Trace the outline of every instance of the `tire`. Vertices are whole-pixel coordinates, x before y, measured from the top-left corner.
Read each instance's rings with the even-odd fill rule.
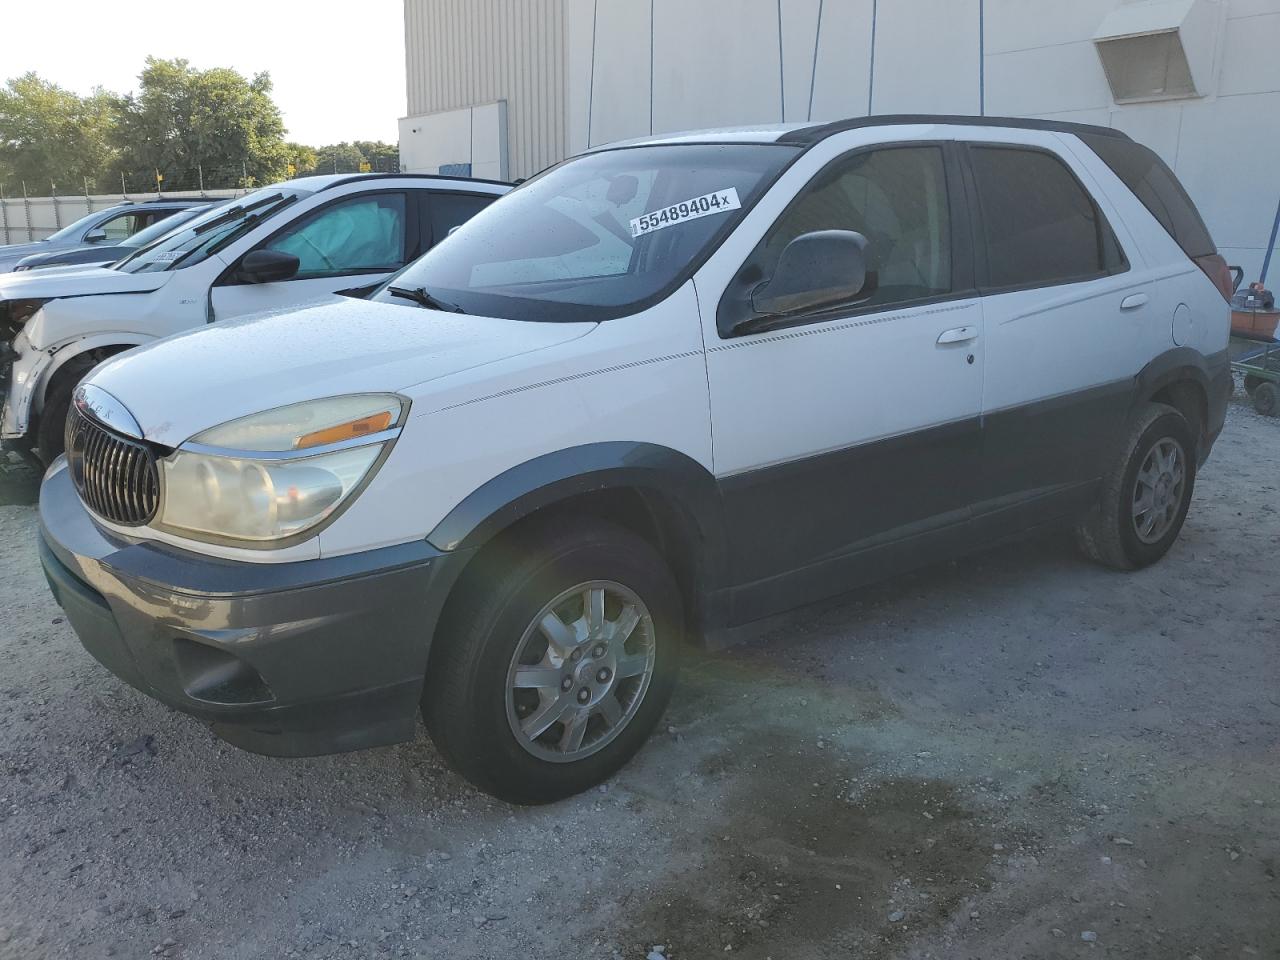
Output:
[[[1249,396],[1253,395],[1258,386],[1265,382],[1262,378],[1251,374],[1246,374],[1243,379],[1243,386],[1245,391]]]
[[[79,383],[97,364],[98,360],[91,356],[73,358],[59,371],[51,383],[45,397],[45,403],[37,425],[36,436],[37,455],[46,466],[64,452],[66,422],[74,390]]]
[[[514,804],[539,804],[565,798],[602,782],[624,765],[646,740],[667,705],[676,680],[684,622],[680,591],[665,563],[649,543],[624,528],[596,520],[573,524],[561,520],[532,527],[496,545],[475,561],[480,568],[468,572],[439,629],[424,691],[422,712],[429,732],[448,765],[482,790]],[[601,598],[602,617],[588,607],[588,596]],[[583,638],[594,622],[599,639]]]
[[[1275,383],[1269,382],[1263,382],[1258,385],[1252,394],[1255,410],[1265,416],[1276,416],[1280,410],[1280,391]]]
[[[1093,561],[1118,569],[1130,570],[1145,567],[1159,560],[1170,548],[1181,530],[1193,494],[1196,471],[1195,444],[1192,429],[1181,413],[1168,405],[1149,403],[1137,415],[1113,465],[1104,477],[1099,502],[1076,523],[1076,538],[1082,552]],[[1176,469],[1169,469],[1170,455],[1176,452]],[[1151,506],[1140,514],[1141,501]]]

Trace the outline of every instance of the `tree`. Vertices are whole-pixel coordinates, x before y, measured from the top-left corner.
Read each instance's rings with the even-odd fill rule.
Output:
[[[288,142],[286,146],[288,153],[287,165],[291,168],[290,176],[302,176],[317,172],[318,158],[316,150],[309,146],[294,142]]]
[[[391,144],[380,141],[354,141],[354,146],[359,150],[375,172],[399,172],[399,149],[398,144]]]
[[[184,59],[165,60],[149,57],[139,79],[139,91],[116,98],[114,140],[120,152],[119,166],[128,174],[160,172],[171,187],[192,187],[199,168],[203,170],[206,186],[226,186],[247,177],[249,184],[271,182],[285,177],[292,153],[284,138],[285,129],[279,109],[271,97],[272,83],[266,72],[248,78],[228,67],[198,71]]]
[[[320,174],[333,173],[346,173],[359,172],[362,164],[365,160],[364,154],[353,144],[346,142],[316,148],[318,162],[315,172]]]
[[[343,142],[316,148],[318,161],[315,173],[342,173],[361,172],[367,163],[370,172],[399,172],[399,146],[378,141]]]
[[[28,189],[36,193],[47,193],[52,183],[62,190],[79,192],[84,186],[85,177],[92,181],[113,157],[109,137],[112,120],[110,95],[99,89],[85,98],[42,79],[34,72],[9,80],[0,91],[0,182],[8,181],[12,190],[17,188],[15,181],[26,181]]]

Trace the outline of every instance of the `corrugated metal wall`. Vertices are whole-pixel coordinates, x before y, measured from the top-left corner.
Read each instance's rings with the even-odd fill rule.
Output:
[[[565,29],[563,0],[405,0],[408,111],[411,117],[503,100],[507,101],[509,167],[510,177],[525,177],[564,157],[567,151],[565,77]]]

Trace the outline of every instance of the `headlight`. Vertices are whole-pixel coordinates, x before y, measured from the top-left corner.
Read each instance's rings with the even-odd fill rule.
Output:
[[[255,547],[276,547],[295,540],[331,517],[363,487],[398,435],[409,401],[390,394],[362,394],[295,404],[233,421],[198,434],[162,461],[162,501],[157,526],[197,539]]]

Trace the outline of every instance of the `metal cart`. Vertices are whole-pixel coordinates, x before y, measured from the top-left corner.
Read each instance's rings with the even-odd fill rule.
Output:
[[[1245,389],[1252,399],[1255,409],[1263,415],[1272,416],[1280,415],[1280,342],[1271,341],[1265,342],[1251,341],[1233,337],[1233,346],[1244,347],[1243,352],[1236,355],[1231,364],[1232,370],[1243,375]]]

